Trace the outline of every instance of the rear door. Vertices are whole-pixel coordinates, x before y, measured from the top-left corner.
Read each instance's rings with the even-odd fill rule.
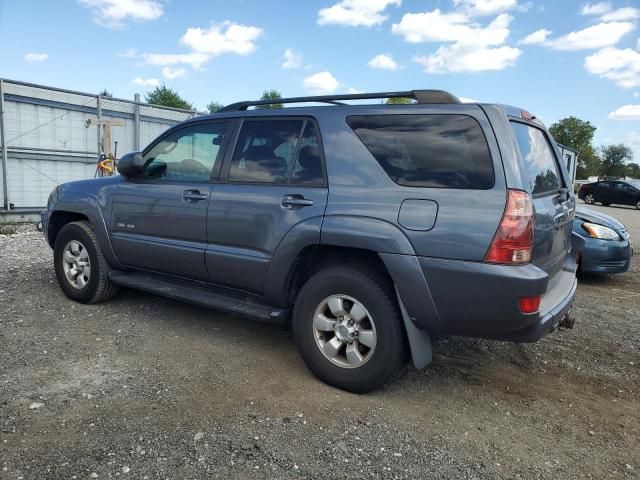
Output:
[[[535,229],[532,262],[552,276],[561,269],[571,245],[571,235],[574,212],[573,199],[569,194],[554,150],[546,133],[536,126],[512,119],[511,124],[519,149],[524,168],[525,177],[532,195],[535,213]]]
[[[314,119],[295,117],[262,117],[242,120],[232,153],[221,172],[221,182],[214,187],[209,204],[207,227],[208,246],[205,257],[210,279],[214,283],[259,294],[263,293],[264,281],[272,258],[285,236],[295,227],[306,222],[306,231],[315,233],[319,242],[321,221],[327,203],[327,187],[323,164],[319,130]]]

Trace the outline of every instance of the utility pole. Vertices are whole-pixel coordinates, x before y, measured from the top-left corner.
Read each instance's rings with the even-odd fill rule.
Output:
[[[125,123],[121,120],[112,120],[99,118],[97,119],[91,119],[87,120],[86,125],[87,129],[91,125],[96,125],[98,129],[102,128],[102,141],[101,143],[103,155],[99,155],[98,166],[98,172],[99,176],[109,176],[113,174],[116,166],[115,164],[116,160],[112,150],[112,127],[123,127]]]

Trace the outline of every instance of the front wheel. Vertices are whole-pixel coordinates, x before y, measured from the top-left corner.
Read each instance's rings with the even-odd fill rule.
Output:
[[[595,203],[596,201],[595,195],[593,193],[589,193],[585,195],[584,199],[585,203],[589,204],[591,205]]]
[[[611,204],[608,202],[602,202],[602,205],[606,207],[610,206]]]
[[[302,288],[296,300],[293,317],[293,333],[299,351],[308,368],[320,379],[326,383],[351,392],[362,393],[371,391],[394,379],[403,370],[408,358],[407,340],[395,294],[390,281],[381,273],[364,267],[347,265],[326,268],[315,274]]]
[[[66,296],[81,303],[97,303],[109,299],[117,293],[118,287],[110,282],[108,278],[108,272],[109,268],[103,256],[95,234],[89,224],[84,221],[70,222],[62,228],[55,239],[54,250],[54,267],[59,284]]]
[[[636,207],[639,211],[640,209],[640,199],[638,199],[635,204]]]

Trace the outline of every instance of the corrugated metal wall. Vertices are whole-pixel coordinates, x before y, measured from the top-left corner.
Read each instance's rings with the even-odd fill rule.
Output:
[[[122,120],[125,126],[112,128],[113,141],[117,143],[118,158],[125,153],[141,149],[157,136],[172,125],[193,116],[194,112],[171,109],[134,102],[7,80],[3,80],[4,108],[2,126],[7,149],[7,182],[8,200],[15,209],[44,207],[50,193],[56,184],[78,179],[91,178],[95,175],[98,156],[100,152],[98,127],[94,125],[87,127],[87,120],[97,118]],[[7,207],[3,204],[4,193],[0,181],[0,207]]]

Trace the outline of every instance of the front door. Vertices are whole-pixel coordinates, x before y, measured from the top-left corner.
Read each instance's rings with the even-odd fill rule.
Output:
[[[212,188],[210,181],[212,175],[217,175],[230,128],[230,122],[198,122],[172,130],[144,152],[145,166],[143,173],[134,179],[124,180],[118,187],[113,206],[111,233],[114,252],[119,261],[126,266],[202,280],[208,279],[204,258],[207,240],[206,233],[207,210]]]
[[[317,126],[312,119],[271,117],[259,119],[246,119],[242,123],[230,162],[223,170],[221,178],[226,180],[214,186],[209,204],[206,261],[211,282],[259,294],[263,293],[264,281],[273,256],[287,234],[300,225],[305,225],[305,234],[316,235],[319,243],[321,221],[327,203],[327,191],[322,158],[322,150]]]

